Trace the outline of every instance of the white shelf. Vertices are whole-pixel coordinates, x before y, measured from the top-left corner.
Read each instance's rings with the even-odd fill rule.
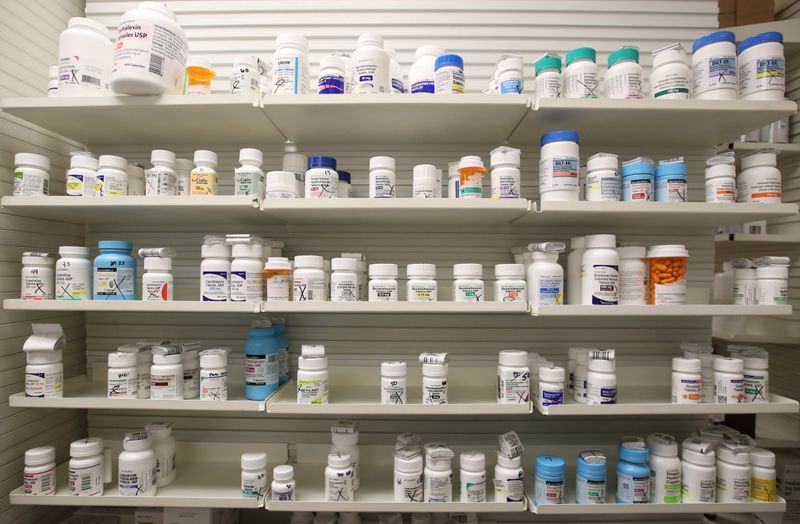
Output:
[[[794,322],[788,322],[784,319],[754,317],[745,319],[715,319],[712,328],[712,337],[731,343],[762,344],[776,344],[797,345],[800,340],[800,325]]]
[[[38,301],[15,299],[4,299],[2,309],[11,310],[41,311],[87,312],[125,312],[204,313],[259,313],[260,304],[244,302],[216,302],[186,301],[157,302],[153,301],[90,300],[84,301],[49,300]]]
[[[255,142],[281,144],[286,140],[262,110],[253,106],[249,96],[215,94],[206,96],[166,95],[152,96],[44,97],[8,98],[0,100],[0,109],[7,113],[89,146],[131,144],[141,146],[163,147],[168,144],[192,146],[196,149],[227,144],[240,146]]]
[[[571,503],[534,506],[531,504],[531,512],[540,515],[562,515],[566,516],[589,515],[597,516],[604,515],[681,514],[753,513],[783,513],[786,508],[786,503],[781,497],[778,502],[716,503],[657,504],[579,504]],[[614,498],[614,493],[609,493],[609,498]]]
[[[763,149],[773,149],[779,152],[778,160],[788,157],[792,157],[800,155],[800,143],[781,143],[759,142],[733,142],[730,149],[727,145],[718,149],[719,153],[727,151],[731,149],[736,152],[741,153],[747,153]]]
[[[425,302],[409,302],[405,301],[391,302],[376,302],[360,301],[358,302],[263,302],[261,310],[265,313],[276,314],[309,313],[336,314],[528,314],[529,310],[526,303],[488,301],[484,302],[461,302],[447,301]]]
[[[532,140],[537,143],[542,134],[557,130],[573,130],[578,132],[580,143],[595,146],[624,146],[654,144],[665,147],[713,147],[718,144],[733,140],[741,135],[792,114],[797,111],[796,103],[789,101],[767,101],[659,100],[565,99],[540,99],[534,102],[534,111],[529,112],[511,137],[511,142],[517,144],[530,144]]]
[[[650,415],[656,413],[660,416],[665,415],[692,415],[737,414],[792,413],[798,413],[799,405],[797,401],[777,395],[770,395],[770,403],[726,404],[672,404],[670,399],[671,393],[668,387],[628,386],[621,384],[618,389],[618,403],[609,405],[587,405],[576,402],[569,397],[566,404],[542,409],[537,403],[535,407],[540,413],[550,416],[605,416]]]
[[[766,234],[762,235],[746,234],[728,234],[716,235],[715,240],[715,256],[720,257],[734,258],[737,254],[740,256],[748,256],[744,253],[751,253],[755,250],[760,250],[762,253],[779,255],[800,247],[800,233],[796,234]]]
[[[683,305],[657,305],[630,306],[624,305],[612,306],[578,305],[542,306],[533,312],[534,316],[547,317],[686,317],[713,316],[763,316],[792,315],[792,306],[749,306],[698,304],[685,304]]]

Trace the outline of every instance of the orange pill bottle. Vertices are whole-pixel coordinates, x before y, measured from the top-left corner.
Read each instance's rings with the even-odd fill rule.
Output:
[[[649,267],[650,293],[649,303],[655,305],[686,304],[686,263],[689,255],[685,245],[673,245],[660,245],[652,246],[647,254]]]
[[[185,94],[200,94],[205,95],[211,93],[211,81],[216,75],[209,61],[202,59],[193,59],[188,62],[186,69],[186,75]]]

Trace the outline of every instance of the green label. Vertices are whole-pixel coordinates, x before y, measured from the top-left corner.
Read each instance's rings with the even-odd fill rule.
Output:
[[[654,98],[657,98],[665,95],[677,93],[684,93],[689,94],[689,88],[677,87],[679,88],[672,88],[659,91],[655,93]]]

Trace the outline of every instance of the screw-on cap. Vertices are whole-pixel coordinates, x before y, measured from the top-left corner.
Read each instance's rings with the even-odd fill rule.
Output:
[[[201,368],[222,368],[226,367],[228,362],[227,351],[220,349],[208,349],[200,352],[200,364]]]
[[[259,243],[242,243],[240,244],[234,244],[231,249],[232,256],[235,258],[261,258],[263,251],[263,245]]]
[[[535,62],[534,66],[536,75],[545,70],[552,69],[557,69],[560,73],[562,65],[560,56],[555,56],[549,55],[541,58]]]
[[[402,377],[406,376],[407,372],[407,367],[405,362],[397,361],[388,361],[386,362],[382,362],[380,367],[382,376],[393,377]]]
[[[194,152],[193,160],[195,164],[203,163],[207,163],[212,165],[212,166],[216,167],[218,163],[218,158],[216,153],[212,151],[208,150],[198,150]]]
[[[369,170],[382,169],[386,169],[391,171],[395,170],[396,163],[394,157],[382,156],[378,156],[374,157],[371,157],[369,163]]]
[[[27,364],[45,364],[60,363],[62,360],[62,350],[49,350],[45,351],[26,351],[26,360]]]
[[[448,373],[448,364],[446,363],[441,364],[429,363],[422,363],[422,370],[423,376],[438,377],[446,377]]]
[[[464,156],[459,160],[457,168],[458,170],[466,168],[484,168],[484,164],[479,156]]]
[[[359,36],[358,41],[358,47],[367,46],[373,46],[381,48],[385,47],[384,46],[384,41],[382,36],[377,34],[371,33],[367,33]]]
[[[88,247],[78,246],[59,246],[59,255],[64,256],[90,256],[90,250]]]
[[[241,66],[246,66],[252,69],[252,70],[256,70],[258,66],[256,57],[252,55],[239,55],[234,58],[233,63],[234,67],[237,68]]]
[[[265,264],[264,269],[273,270],[291,270],[292,266],[288,258],[284,257],[269,257],[267,262]]]
[[[415,54],[415,60],[418,60],[424,56],[433,56],[437,57],[445,54],[445,50],[439,46],[431,45],[423,45],[416,49]]]
[[[145,429],[150,436],[152,440],[161,440],[168,439],[172,434],[172,422],[153,422],[146,425]]]
[[[744,364],[742,359],[717,356],[714,361],[714,370],[716,371],[734,373],[742,373],[744,368]]]
[[[176,159],[175,153],[167,150],[156,149],[151,152],[151,163],[155,165],[157,163],[162,163],[167,164],[171,167],[174,167]]]
[[[750,453],[750,449],[746,446],[741,445],[733,442],[723,440],[716,448],[716,458],[719,460],[730,463],[741,465],[750,465],[751,461]]]
[[[540,147],[551,143],[565,141],[579,143],[578,133],[574,131],[562,130],[560,131],[555,131],[543,134],[540,139]]]
[[[768,356],[754,355],[742,354],[743,368],[745,369],[764,370],[768,370]]]
[[[334,468],[340,468],[349,467],[352,463],[352,458],[350,454],[345,452],[335,452],[328,455],[328,466]]]
[[[282,33],[277,35],[276,40],[276,47],[278,48],[288,46],[300,48],[306,51],[308,50],[309,46],[308,40],[303,35],[296,33]]]
[[[568,66],[573,62],[579,60],[583,60],[587,59],[593,61],[591,62],[596,62],[596,53],[595,49],[588,47],[582,47],[571,50],[567,53],[565,59],[566,66]]]
[[[95,171],[98,169],[98,159],[88,154],[72,154],[70,161],[70,168],[75,169],[85,169]],[[49,158],[48,161],[49,164]]]
[[[524,279],[524,272],[525,274],[524,264],[496,264],[495,267],[495,275],[496,279],[505,278],[515,278]]]
[[[608,68],[610,68],[616,63],[623,61],[628,61],[632,60],[639,64],[639,50],[634,47],[624,47],[610,54],[608,60]]]
[[[681,455],[683,460],[694,464],[703,465],[714,465],[716,461],[715,458],[714,444],[694,437],[689,437],[683,441],[681,448]]]
[[[145,257],[144,260],[144,270],[151,270],[170,271],[172,268],[172,258],[150,257]]]
[[[743,40],[738,47],[738,53],[740,54],[747,49],[759,44],[773,42],[783,44],[783,35],[779,32],[766,32],[757,34]]]
[[[101,438],[91,437],[73,441],[70,446],[70,456],[74,458],[78,458],[95,456],[103,453],[103,441]]]
[[[299,255],[294,257],[294,268],[297,269],[301,268],[322,269],[324,266],[324,260],[322,256],[316,255]]]
[[[409,448],[401,448],[394,451],[394,466],[396,470],[403,472],[410,473],[421,472],[423,468],[423,454],[419,451],[413,451]]]
[[[637,157],[637,158],[623,162],[622,167],[622,177],[644,174],[648,174],[655,175],[655,167],[652,159],[645,157]]]
[[[656,169],[656,177],[658,178],[670,176],[681,175],[686,176],[688,172],[686,163],[682,161],[674,161],[668,162],[660,161]]]
[[[46,464],[53,462],[55,462],[56,456],[55,446],[42,446],[27,450],[25,453],[25,466],[34,466]]]
[[[438,178],[438,174],[437,169],[434,165],[428,164],[422,164],[413,166],[413,181],[424,180],[432,180],[435,182]],[[370,169],[373,169],[371,160],[370,165]],[[391,169],[394,170],[394,167]]]
[[[355,259],[351,258],[340,258],[333,258],[331,261],[331,267],[333,271],[350,271],[354,272],[358,271],[359,265],[359,261]]]
[[[646,464],[649,459],[649,451],[640,438],[636,441],[626,441],[621,443],[618,447],[618,455],[619,461],[624,461],[629,462]]]
[[[505,146],[500,146],[490,152],[490,164],[492,168],[502,165],[511,165],[518,168],[521,162],[521,150]]]
[[[327,156],[309,156],[307,162],[307,167],[309,170],[315,168],[324,168],[336,170],[337,166],[337,163],[335,158]]]
[[[752,466],[766,467],[768,468],[775,467],[776,461],[776,457],[773,452],[762,448],[755,448],[750,451],[750,462]]]
[[[199,349],[188,349],[181,352],[180,354],[182,358],[181,360],[185,367],[191,365],[195,366],[199,365]]]
[[[693,44],[692,49],[692,53],[694,53],[701,48],[708,45],[719,42],[726,42],[735,43],[736,38],[734,33],[729,31],[718,31],[699,37]]]
[[[500,350],[498,358],[500,365],[514,367],[524,367],[528,365],[528,354],[526,351],[516,350]]]
[[[675,438],[670,435],[662,433],[653,433],[646,438],[647,447],[652,455],[663,457],[678,457],[678,446]]]
[[[99,169],[107,168],[118,169],[123,170],[123,171],[127,170],[128,163],[126,159],[122,157],[113,155],[101,155],[98,160]]]
[[[341,71],[343,75],[346,67],[346,61],[343,57],[336,55],[330,55],[323,56],[320,60],[320,71],[327,69],[336,69]]]
[[[625,246],[621,247],[618,247],[617,250],[620,259],[642,259],[646,258],[646,248],[642,246]]]
[[[435,63],[435,69],[437,69],[448,66],[454,66],[460,69],[464,69],[464,63],[462,57],[456,54],[445,54],[436,58]]]
[[[182,158],[176,158],[175,163],[175,170],[179,172],[187,172],[191,171],[193,167],[193,163],[190,159]]]
[[[139,451],[151,449],[152,443],[148,433],[145,431],[138,431],[126,433],[123,442],[123,449],[126,451]]]
[[[298,368],[303,370],[314,371],[318,371],[327,369],[327,357],[310,357],[298,356]]]
[[[742,170],[748,169],[753,167],[762,166],[770,166],[775,167],[777,164],[777,150],[760,150],[742,156],[741,161],[741,166]]]
[[[296,196],[297,188],[295,174],[289,171],[270,171],[266,173],[266,192],[275,191],[280,191],[290,193]]]
[[[249,452],[241,454],[241,469],[256,470],[265,469],[267,466],[267,452]]]
[[[655,69],[665,64],[669,63],[678,62],[685,65],[686,59],[685,61],[686,54],[682,47],[679,43],[674,43],[652,51],[652,67]]]
[[[718,164],[714,165],[705,167],[704,176],[705,180],[707,180],[718,177],[728,177],[735,178],[736,174],[735,164]]]
[[[609,170],[618,171],[619,165],[618,157],[616,154],[606,153],[598,153],[588,158],[587,163],[587,170],[590,172],[596,170]]]
[[[286,482],[292,480],[294,477],[294,469],[292,465],[277,465],[273,470],[273,480],[280,482]]]
[[[254,163],[260,166],[263,162],[263,154],[261,150],[253,148],[242,148],[239,153],[239,159],[240,163],[244,163],[245,161]]]
[[[50,160],[48,157],[41,155],[29,153],[17,153],[14,158],[15,165],[18,166],[27,165],[37,167],[47,171],[50,169]]]
[[[535,468],[535,475],[544,478],[550,477],[555,478],[563,478],[565,474],[565,461],[560,457],[553,455],[541,455],[536,457]]]
[[[700,373],[702,368],[702,364],[700,359],[694,358],[690,358],[674,357],[672,360],[672,367],[673,371],[679,372],[690,373]]]
[[[613,373],[615,370],[615,360],[595,359],[589,359],[587,366],[589,371],[604,373]]]
[[[453,268],[454,278],[474,278],[479,279],[483,277],[483,268],[481,264],[471,263],[462,263],[458,264],[454,264]]]
[[[425,278],[434,279],[436,275],[436,268],[435,264],[419,263],[414,264],[408,264],[407,266],[406,273],[408,278],[417,277],[421,277]]]
[[[152,358],[153,364],[163,365],[176,364],[182,363],[182,356],[179,352],[175,354],[169,354],[165,355],[157,354],[153,354]]]
[[[481,471],[485,470],[485,465],[486,461],[483,453],[475,451],[468,451],[460,454],[459,458],[460,468],[467,471]]]
[[[370,278],[379,278],[383,277],[390,278],[397,278],[398,272],[398,268],[397,264],[369,264],[369,274]]]
[[[120,352],[110,352],[108,355],[108,367],[136,367],[138,360],[138,356],[136,353]]]
[[[565,371],[562,367],[554,366],[540,366],[538,373],[538,377],[540,381],[549,382],[563,383],[565,379]]]
[[[585,237],[585,249],[598,248],[609,248],[614,249],[616,246],[616,236],[612,234],[598,234],[594,235],[589,235]]]
[[[351,173],[347,171],[337,170],[337,172],[338,178],[340,183],[345,182],[343,183],[351,184]]]
[[[109,41],[110,37],[107,27],[101,23],[88,18],[78,17],[69,18],[68,24],[68,28],[82,28],[91,30],[99,34]]]
[[[497,464],[500,466],[510,468],[516,468],[521,466],[521,462],[522,456],[509,457],[497,451]]]
[[[507,71],[517,71],[521,74],[524,68],[523,57],[518,55],[502,55],[496,65],[496,74],[499,75]]]
[[[648,258],[683,257],[688,257],[689,255],[685,245],[679,245],[659,245],[651,246],[646,257]]]
[[[572,250],[579,249],[585,249],[585,236],[582,236],[578,237],[572,237],[570,240],[570,247]]]

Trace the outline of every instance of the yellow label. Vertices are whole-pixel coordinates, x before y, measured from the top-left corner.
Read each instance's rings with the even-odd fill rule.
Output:
[[[769,502],[773,502],[777,501],[776,484],[776,479],[764,479],[755,477],[751,477],[751,497],[755,500]]]
[[[190,195],[215,195],[217,186],[217,175],[214,173],[199,172],[193,171],[191,174]]]

